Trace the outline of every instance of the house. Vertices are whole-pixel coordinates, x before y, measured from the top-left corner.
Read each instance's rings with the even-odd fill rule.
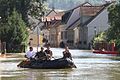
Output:
[[[61,23],[62,17],[64,13],[65,12],[58,12],[53,9],[43,18],[44,25],[45,23],[43,30],[42,31],[44,36],[42,37],[45,39],[51,44],[51,47],[58,47],[60,43],[61,37]]]
[[[88,2],[86,2],[82,4],[81,5],[76,7],[73,9],[68,11],[63,15],[62,20],[63,23],[65,28],[62,32],[63,35],[61,36],[63,37],[62,41],[63,41],[68,44],[68,45],[70,48],[74,48],[77,47],[75,48],[87,49],[89,48],[92,40],[95,35],[102,31],[104,31],[108,29],[109,28],[108,19],[108,13],[107,9],[111,3],[109,3],[101,5],[96,5],[98,6],[94,5],[94,6]]]
[[[27,29],[29,34],[28,40],[27,44],[28,42],[28,47],[30,46],[35,48],[34,49],[35,51],[39,51],[40,49],[40,46],[44,45],[43,44],[42,40],[43,40],[42,30],[41,30],[44,25],[44,23],[39,20],[36,19],[30,16],[28,16],[30,25],[31,25],[29,30],[29,28]],[[28,49],[29,49],[30,48],[28,48]],[[39,49],[38,49],[38,48],[39,48]],[[37,50],[36,50],[36,49],[37,49]]]

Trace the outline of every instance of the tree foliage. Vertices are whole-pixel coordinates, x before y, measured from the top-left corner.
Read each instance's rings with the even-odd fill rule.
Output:
[[[2,24],[1,25],[0,30],[1,34],[0,32],[1,40],[2,42],[6,42],[7,44],[7,51],[11,51],[9,50],[21,52],[26,44],[26,43],[28,36],[28,32],[27,31],[25,22],[22,20],[22,18],[21,14],[20,14],[14,9],[11,15],[11,16],[8,17],[8,21],[6,23]]]
[[[109,22],[111,27],[108,29],[107,34],[107,39],[109,42],[113,41],[112,42],[114,41],[116,43],[116,47],[119,48],[120,46],[120,3],[115,3],[117,4],[114,4],[108,9],[109,13],[108,17],[109,15]]]
[[[42,16],[42,14],[43,14],[45,10],[45,7],[44,2],[47,0],[0,0],[0,17],[2,17],[2,21],[5,22],[6,22],[7,18],[7,17],[11,15],[15,7],[16,9],[16,11],[21,14],[22,14],[22,18],[27,24],[28,22],[28,15],[33,16],[31,17]]]
[[[31,0],[30,6],[30,10],[29,10],[28,14],[31,15],[31,16],[39,19],[44,15],[47,8],[45,4],[43,3],[47,0]]]
[[[109,22],[111,27],[110,28],[108,31],[108,35],[107,33],[108,36],[107,36],[109,40],[114,39],[119,39],[120,37],[120,25],[119,27],[120,23],[120,4],[116,4],[112,5],[109,9]]]
[[[93,43],[104,42],[106,41],[106,33],[105,32],[101,32],[95,36],[93,40]]]
[[[28,37],[27,26],[30,26],[28,20],[29,22],[29,16],[31,16],[38,19],[42,17],[40,16],[43,16],[46,8],[45,7],[44,2],[47,0],[0,0],[0,18],[1,16],[0,23],[0,39],[2,42],[6,42],[7,44],[7,51],[11,50],[13,51],[17,50],[15,51],[21,51],[24,45],[25,47],[26,43]]]
[[[116,48],[119,52],[120,50],[120,0],[118,2],[113,4],[108,8],[108,12],[109,12],[108,16],[110,27],[108,30],[99,34],[93,39],[94,43],[103,40],[101,41],[106,41],[110,43],[114,43],[113,42],[116,44]]]

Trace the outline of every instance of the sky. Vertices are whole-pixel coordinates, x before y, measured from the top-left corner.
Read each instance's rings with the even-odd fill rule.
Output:
[[[56,9],[64,10],[68,10],[73,8],[87,1],[88,1],[93,5],[104,4],[105,3],[105,0],[47,0],[48,4],[48,5],[50,8],[54,7]],[[110,1],[111,0],[106,0],[106,1]]]

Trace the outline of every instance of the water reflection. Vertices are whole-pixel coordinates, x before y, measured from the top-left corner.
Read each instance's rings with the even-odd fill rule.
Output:
[[[14,54],[14,56],[7,58],[0,58],[0,74],[1,80],[119,80],[120,72],[120,61],[114,60],[112,60],[109,56],[105,55],[101,55],[93,54],[92,52],[86,51],[74,50],[70,50],[73,56],[73,59],[77,67],[76,69],[29,69],[19,68],[16,66],[20,61],[24,59],[23,56],[23,54],[18,55]],[[53,48],[54,56],[57,58],[62,57],[62,49],[57,49]]]
[[[49,70],[51,69],[47,70],[43,69],[44,70],[40,69],[42,70],[29,70],[29,72],[27,72],[27,77],[28,75],[27,80],[62,80],[66,78],[70,78],[71,76],[72,69],[69,70],[69,69],[64,70],[66,69],[61,70],[63,69],[59,69]]]

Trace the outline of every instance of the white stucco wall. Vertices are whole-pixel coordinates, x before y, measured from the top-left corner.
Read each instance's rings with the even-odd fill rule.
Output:
[[[48,39],[49,41],[49,31],[47,29],[43,29],[42,32],[43,35],[44,33],[44,38]]]
[[[88,42],[90,42],[92,40],[95,35],[95,26],[96,28],[96,33],[100,33],[99,32],[107,30],[109,28],[108,19],[108,12],[106,8],[105,10],[100,13],[96,18],[87,25],[88,29]]]
[[[64,25],[60,25],[60,30],[62,39],[59,41],[65,41],[66,43],[67,39],[65,37],[66,34],[64,33],[66,30],[67,25],[65,23]],[[63,34],[62,35],[62,33],[63,33]]]
[[[74,30],[74,43],[77,43],[79,39],[79,28],[77,26]]]
[[[50,12],[51,13],[47,16],[50,17],[54,17],[57,13],[54,11]]]
[[[69,30],[68,32],[67,30],[67,39],[69,40],[73,40],[74,42],[74,31],[73,30]]]

